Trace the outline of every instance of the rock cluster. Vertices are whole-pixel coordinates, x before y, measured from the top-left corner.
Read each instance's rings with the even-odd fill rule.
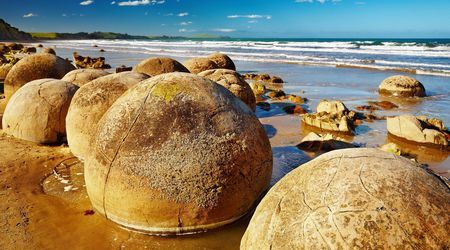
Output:
[[[399,138],[412,142],[434,146],[446,148],[448,145],[448,136],[449,134],[447,130],[444,126],[441,120],[435,119],[428,119],[422,116],[403,115],[395,117],[387,117],[387,129],[390,134]]]
[[[387,248],[398,249],[445,249],[450,245],[448,223],[450,219],[450,190],[444,182],[408,159],[376,149],[365,148],[336,150],[322,155],[290,172],[273,187],[259,204],[241,241],[241,249],[383,249]]]
[[[246,214],[269,185],[272,171],[272,153],[268,138],[261,124],[254,114],[244,103],[223,87],[203,77],[184,73],[170,73],[157,76],[142,82],[129,90],[116,101],[103,116],[94,135],[95,140],[85,164],[85,177],[88,194],[94,208],[109,219],[129,228],[153,234],[178,234],[199,232],[233,222]]]
[[[75,64],[77,68],[81,69],[85,68],[102,69],[110,69],[111,67],[110,65],[105,63],[105,59],[104,57],[92,58],[88,56],[86,57],[80,55],[79,56],[77,52],[73,52],[73,59]]]

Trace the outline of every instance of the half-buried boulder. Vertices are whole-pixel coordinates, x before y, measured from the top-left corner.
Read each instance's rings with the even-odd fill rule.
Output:
[[[219,68],[232,70],[235,71],[236,71],[236,67],[234,63],[231,59],[231,58],[224,54],[220,53],[216,53],[209,55],[207,58],[211,60],[216,63]]]
[[[249,108],[229,91],[222,86],[203,77],[184,73],[171,73],[158,76],[142,82],[129,90],[116,101],[100,120],[95,136],[95,142],[85,166],[85,177],[88,194],[94,208],[109,219],[124,226],[152,234],[178,234],[199,232],[230,223],[245,215],[269,185],[272,169],[272,155],[269,140],[260,122]]]
[[[39,79],[50,78],[60,79],[67,73],[76,68],[68,61],[54,55],[46,53],[39,53],[27,56],[22,59],[12,67],[5,79],[4,88],[5,97],[8,99],[21,87],[28,82]]]
[[[70,106],[66,119],[67,129],[67,138],[70,150],[76,156],[81,159],[85,159],[86,155],[92,150],[91,139],[96,129],[97,123],[112,104],[127,90],[138,83],[148,78],[148,76],[144,74],[133,72],[121,72],[123,73],[111,74],[98,78],[82,86],[75,95]]]
[[[200,76],[205,77],[213,81],[218,83],[226,88],[230,91],[236,96],[238,97],[245,103],[255,112],[256,106],[255,96],[252,90],[248,83],[244,80],[240,74],[232,70],[224,69],[215,69],[211,70],[204,71],[198,74]]]
[[[21,139],[44,144],[50,144],[64,141],[66,133],[65,120],[68,109],[73,96],[79,87],[69,82],[53,79],[40,79],[28,83],[14,93],[7,105],[2,120],[2,126],[5,133]]]
[[[450,226],[450,190],[444,182],[408,159],[376,149],[338,149],[325,154],[297,168],[283,178],[271,189],[258,206],[241,241],[241,249],[397,249],[446,249],[450,247]]]
[[[395,76],[389,77],[383,81],[379,87],[379,93],[385,95],[389,95],[401,97],[424,97],[426,94],[424,86],[420,82],[413,78],[408,76],[399,75]]]
[[[71,71],[64,76],[61,80],[67,81],[72,83],[80,87],[89,82],[100,77],[104,76],[109,74],[109,73],[103,70],[99,69],[79,69]]]
[[[410,115],[402,115],[395,117],[387,117],[387,129],[390,134],[401,139],[409,141],[414,143],[425,144],[430,146],[434,146],[446,148],[448,146],[448,142],[446,134],[442,121],[438,122],[432,122],[438,119],[429,119],[429,120],[424,117],[418,117]]]
[[[219,68],[217,64],[213,61],[207,58],[193,58],[188,60],[187,59],[184,63],[184,66],[192,73],[197,74],[203,71]]]
[[[184,72],[189,73],[189,70],[179,62],[173,59],[169,58],[159,57],[155,57],[157,58],[150,58],[142,61],[133,68],[133,72],[143,73],[151,76],[155,76],[160,74],[176,72]]]

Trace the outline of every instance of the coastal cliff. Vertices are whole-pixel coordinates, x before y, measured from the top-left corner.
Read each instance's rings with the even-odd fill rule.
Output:
[[[17,41],[28,40],[32,40],[32,39],[31,35],[18,29],[14,27],[13,27],[2,19],[0,19],[0,40],[13,40]]]

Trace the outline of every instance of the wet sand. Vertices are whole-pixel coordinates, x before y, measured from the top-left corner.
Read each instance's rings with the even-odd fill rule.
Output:
[[[43,146],[6,136],[0,131],[0,214],[0,249],[88,249],[94,246],[99,249],[237,249],[251,214],[235,223],[216,230],[201,234],[173,237],[155,237],[128,231],[93,212],[84,185],[83,164],[73,157],[66,146]],[[284,87],[285,92],[307,97],[310,101],[304,106],[310,110],[315,110],[316,105],[323,98],[342,100],[351,109],[373,100],[382,100],[375,91],[380,79],[393,74],[392,72],[365,72],[365,70],[310,67],[294,65],[281,65],[241,62],[237,61],[238,68],[254,72],[266,72],[278,75],[287,81]],[[271,186],[293,169],[317,156],[319,154],[299,150],[296,146],[307,133],[312,130],[301,125],[299,116],[286,114],[281,108],[288,103],[278,102],[271,104],[271,111],[265,111],[258,107],[256,112],[270,139],[274,157],[274,168]],[[361,146],[378,147],[393,140],[402,150],[416,157],[420,163],[428,164],[437,174],[450,177],[450,161],[446,152],[403,143],[387,136],[386,121],[381,120],[370,123],[365,122],[357,128],[355,136],[346,138]],[[421,100],[410,101],[390,100],[401,107],[390,111],[376,111],[376,115],[396,115],[405,113],[422,114],[438,117],[448,124],[450,120],[448,110],[450,99],[447,84],[450,78],[428,77],[423,76],[419,79],[427,83],[426,87],[431,96]],[[123,64],[130,65],[141,59],[140,55],[130,59],[114,53],[113,67]]]

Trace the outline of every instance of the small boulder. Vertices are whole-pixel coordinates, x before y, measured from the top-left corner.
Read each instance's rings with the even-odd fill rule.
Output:
[[[60,79],[67,73],[75,69],[75,67],[67,61],[59,57],[50,54],[38,53],[39,54],[28,55],[22,59],[12,67],[5,80],[4,87],[5,95],[8,100],[12,95],[21,87],[25,84],[31,81],[38,79],[49,78]]]
[[[128,71],[132,71],[133,68],[132,67],[128,67],[124,65],[120,65],[122,66],[117,67],[115,71],[117,72],[115,73],[119,73]]]
[[[307,112],[307,110],[306,110],[300,106],[298,105],[291,105],[283,107],[283,109],[286,113],[291,114],[306,114]]]
[[[387,101],[368,101],[369,105],[372,105],[377,106],[385,110],[389,110],[392,109],[397,108],[399,107],[395,104],[391,102]]]
[[[80,87],[89,82],[100,77],[111,74],[103,70],[97,69],[77,69],[72,71],[71,71],[64,76],[61,80],[65,81],[70,82]]]
[[[2,121],[2,126],[5,133],[21,139],[44,144],[60,143],[64,141],[66,135],[65,118],[73,96],[79,87],[69,82],[53,79],[39,79],[28,83],[24,85],[12,95],[6,107]]]
[[[224,54],[220,53],[216,53],[209,55],[207,58],[216,63],[219,68],[227,69],[236,71],[236,67],[234,63],[231,59],[231,58]]]
[[[324,112],[330,114],[342,114],[348,112],[348,110],[347,108],[342,101],[336,100],[329,101],[327,100],[323,100],[321,101],[320,101],[316,109],[318,113],[320,113]]]
[[[184,72],[189,73],[189,70],[176,60],[170,58],[160,57],[156,57],[154,58],[150,58],[142,61],[133,68],[134,73],[135,72],[142,73],[146,74],[150,76],[154,76],[166,73],[179,72]]]
[[[217,64],[213,61],[211,59],[205,58],[194,58],[187,60],[184,62],[184,66],[192,73],[197,74],[203,71],[219,68]]]
[[[378,89],[379,93],[385,95],[389,95],[401,97],[424,97],[426,94],[424,86],[420,82],[413,78],[408,76],[399,75],[397,76],[392,76],[384,80],[381,84]]]
[[[251,88],[248,83],[244,80],[240,74],[235,71],[226,69],[215,69],[204,71],[198,74],[200,76],[205,77],[223,86],[233,93],[233,94],[239,98],[251,108],[254,112],[256,107],[255,101],[255,97]]]
[[[264,84],[257,82],[252,82],[251,81],[250,86],[255,96],[259,96],[263,95],[266,91],[266,88]]]
[[[52,48],[46,48],[48,47],[44,48],[41,50],[41,53],[46,53],[56,55],[56,51]]]
[[[266,94],[266,96],[270,98],[271,99],[281,100],[286,98],[286,95],[284,91],[280,90],[273,90]]]
[[[23,53],[36,53],[36,48],[34,47],[24,47],[22,50]]]
[[[296,95],[290,94],[289,96],[288,94],[288,98],[292,103],[299,104],[304,104],[306,100],[305,99],[301,97]]]

